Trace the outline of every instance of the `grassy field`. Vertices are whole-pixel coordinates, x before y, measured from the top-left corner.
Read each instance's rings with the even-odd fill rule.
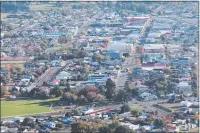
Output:
[[[31,5],[29,6],[30,10],[49,10],[53,8],[56,9],[54,8],[58,8],[56,7],[51,4],[41,4],[39,5]]]
[[[1,61],[1,67],[4,68],[5,68],[7,64],[11,64],[11,66],[19,67],[23,69],[24,67],[24,65],[25,61]]]
[[[58,99],[39,100],[34,100],[30,99],[32,100],[22,100],[6,101],[1,101],[1,117],[9,116],[20,115],[29,114],[45,112],[49,112],[53,111],[49,108],[51,104],[52,103],[58,100]]]
[[[175,110],[179,108],[180,107],[180,103],[165,103],[160,105],[170,109],[174,111]]]
[[[132,105],[134,106],[130,106],[131,110],[140,111],[141,109],[141,107],[137,105]]]

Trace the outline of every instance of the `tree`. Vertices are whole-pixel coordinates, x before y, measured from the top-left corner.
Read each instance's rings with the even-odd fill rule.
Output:
[[[37,69],[36,72],[39,76],[40,75],[42,74],[42,70],[41,69]]]
[[[119,126],[120,126],[118,122],[112,122],[112,123],[107,125],[106,123],[104,126],[103,126],[99,128],[99,133],[115,133],[115,129]]]
[[[128,127],[129,126],[123,126],[122,125],[118,126],[115,130],[114,133],[133,133],[135,132]]]
[[[99,133],[113,133],[110,128],[107,127],[109,126],[104,126],[99,128]]]
[[[40,91],[36,93],[36,97],[40,99],[48,99],[50,95],[49,96],[49,91]]]
[[[65,125],[61,123],[57,123],[56,126],[58,128],[64,128],[65,126]]]
[[[77,102],[78,98],[75,94],[73,94],[70,92],[65,92],[64,94],[63,92],[62,99],[68,102],[69,103],[73,103]]]
[[[171,70],[170,72],[170,69],[165,68],[164,71],[165,74],[170,74]]]
[[[136,48],[136,52],[142,54],[143,54],[144,50],[145,49],[141,46],[137,46]]]
[[[138,116],[139,114],[139,110],[140,110],[138,106],[131,106],[131,114],[135,116]]]
[[[79,104],[84,104],[88,102],[87,98],[83,95],[82,94],[79,98],[78,96],[78,100]]]
[[[119,90],[117,93],[116,97],[115,98],[116,101],[125,101],[126,99],[126,92],[123,90]]]
[[[16,73],[16,69],[12,67],[11,69],[10,67],[10,71],[13,75],[13,73]]]
[[[94,100],[95,101],[99,101],[100,102],[105,100],[105,99],[104,95],[98,94],[97,94]]]
[[[22,68],[18,67],[15,67],[15,70],[18,72],[22,72]]]
[[[57,97],[61,96],[63,92],[62,91],[57,85],[56,88],[55,86],[52,90],[51,88],[50,95],[54,94],[52,95],[55,95]]]
[[[64,94],[63,92],[62,99],[63,99],[69,102],[71,102],[71,98],[72,94],[71,92],[65,92]]]
[[[29,118],[25,118],[22,123],[23,126],[27,126],[34,127],[35,125],[35,121],[34,123],[33,119]]]
[[[66,112],[68,113],[65,113],[65,117],[71,117],[71,113],[70,112]]]
[[[83,73],[85,73],[87,75],[89,72],[89,66],[87,65],[86,64],[83,68]]]
[[[49,85],[46,80],[45,82],[44,80],[43,84],[44,86],[48,86]]]
[[[177,84],[173,82],[169,82],[168,87],[168,91],[171,92],[172,92],[176,89],[177,85]]]
[[[1,85],[1,97],[2,97],[8,94],[8,87],[6,86]]]
[[[154,120],[154,124],[157,128],[161,128],[164,124],[163,120],[161,119],[156,119]]]
[[[163,43],[167,42],[165,41],[167,40],[165,35],[161,35],[160,38]]]
[[[86,96],[86,97],[90,102],[94,101],[94,100],[96,96],[96,92],[88,92]]]
[[[97,120],[92,120],[94,121],[88,121],[90,122],[84,121],[79,121],[81,122],[71,124],[71,132],[74,133],[90,133],[97,132],[100,127],[102,127],[102,125],[103,125],[101,121]]]
[[[109,99],[113,99],[115,94],[114,95],[115,91],[116,84],[109,78],[106,82],[106,98]]]
[[[105,95],[106,89],[105,87],[101,86],[99,86],[98,89],[99,90],[101,94]]]
[[[79,59],[80,58],[83,58],[88,56],[88,53],[85,51],[80,51],[78,54]]]
[[[156,90],[160,90],[158,91],[163,90],[164,86],[163,88],[163,85],[157,82],[157,83],[155,84]]]
[[[87,85],[85,88],[86,91],[89,92],[97,92],[97,90],[94,86],[90,85]]]
[[[121,106],[121,113],[129,112],[131,109],[129,105],[127,104],[123,104],[125,105]]]
[[[6,84],[7,82],[7,80],[5,76],[0,76],[0,81],[1,83]]]
[[[78,100],[78,96],[74,94],[72,94],[71,98],[73,103],[74,103]]]

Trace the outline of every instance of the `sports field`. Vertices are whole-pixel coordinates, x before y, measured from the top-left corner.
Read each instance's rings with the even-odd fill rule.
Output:
[[[53,102],[57,101],[58,99],[39,100],[34,100],[30,99],[32,100],[21,100],[5,101],[1,101],[1,117],[10,116],[21,115],[37,113],[46,112],[50,112],[53,110],[49,108]]]
[[[5,68],[7,64],[10,64],[12,66],[19,67],[23,69],[24,67],[24,63],[27,61],[1,61],[1,67],[4,68]]]
[[[33,4],[29,6],[30,10],[49,10],[53,8],[56,9],[54,8],[58,8],[56,7],[51,4],[45,4],[33,5]]]

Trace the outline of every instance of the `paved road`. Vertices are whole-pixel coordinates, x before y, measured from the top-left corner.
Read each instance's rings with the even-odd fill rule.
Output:
[[[122,66],[122,71],[125,71],[126,72],[123,72],[120,71],[115,81],[116,82],[116,86],[117,90],[122,89],[124,89],[125,85],[125,84],[129,79],[129,73],[127,72],[126,71],[126,68],[129,68],[132,72],[132,70],[135,65],[135,63],[134,56],[129,56],[131,57],[126,58]]]

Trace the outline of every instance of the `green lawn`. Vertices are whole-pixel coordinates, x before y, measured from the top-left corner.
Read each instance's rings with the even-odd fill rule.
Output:
[[[141,109],[141,107],[137,105],[132,105],[134,106],[130,106],[131,110],[140,111]]]
[[[49,112],[53,110],[49,109],[51,103],[52,103],[58,100],[58,99],[39,100],[34,100],[30,99],[32,100],[23,100],[7,101],[1,101],[1,117],[10,116],[20,115],[29,114],[45,112]]]

